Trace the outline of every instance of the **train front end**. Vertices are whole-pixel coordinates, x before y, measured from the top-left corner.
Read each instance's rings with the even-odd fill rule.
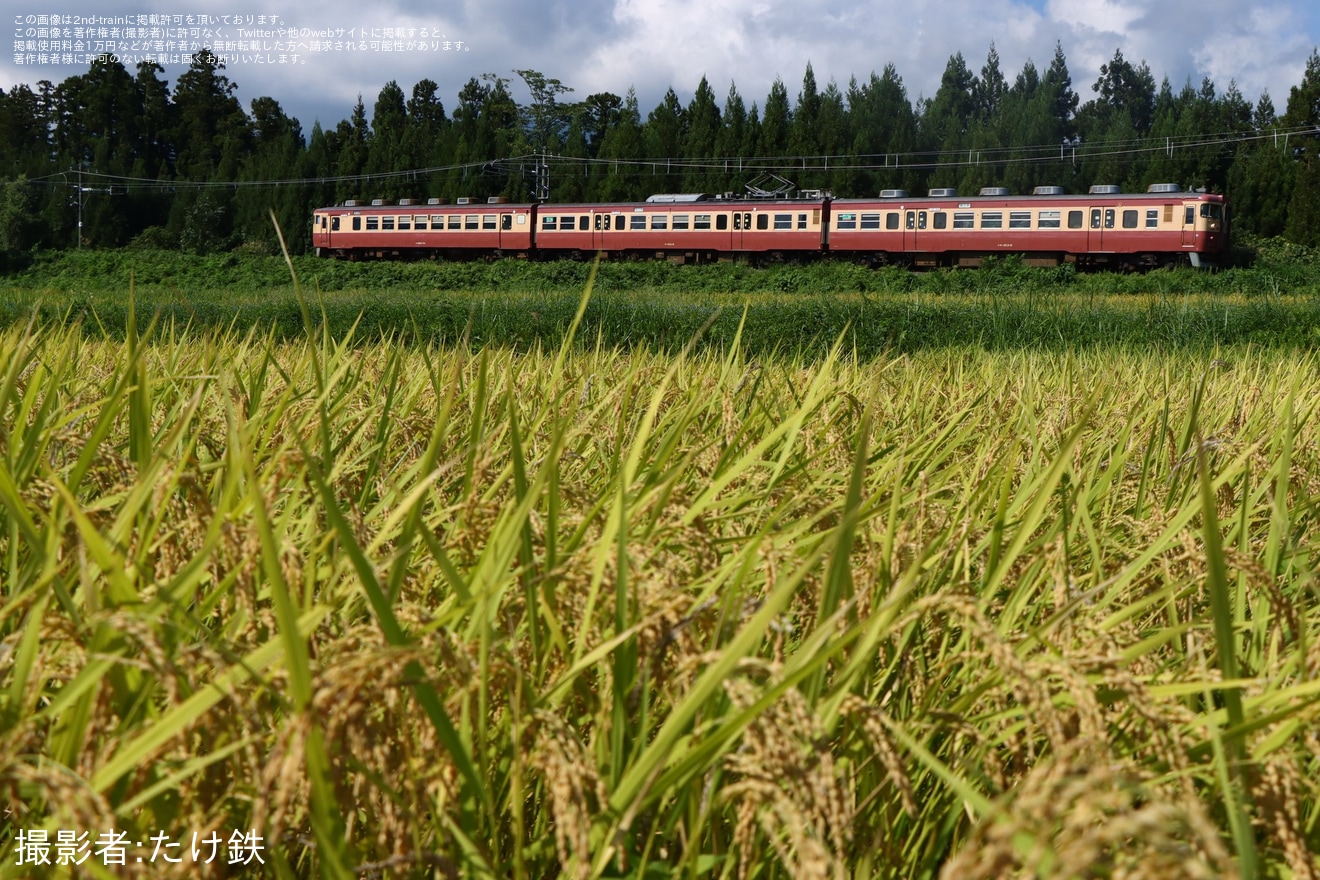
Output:
[[[1194,200],[1189,200],[1184,203],[1185,220],[1183,226],[1183,247],[1192,265],[1198,268],[1213,268],[1219,266],[1229,250],[1230,240],[1227,211],[1224,196],[1217,194],[1201,194]]]

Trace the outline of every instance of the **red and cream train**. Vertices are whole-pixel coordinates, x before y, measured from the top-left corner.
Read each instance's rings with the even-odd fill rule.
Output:
[[[1144,269],[1171,265],[1214,266],[1228,247],[1226,206],[1222,195],[1183,191],[1175,184],[1156,184],[1145,193],[1121,193],[1117,187],[1092,187],[1088,194],[1067,195],[1059,187],[1039,187],[1029,196],[1014,196],[999,188],[986,188],[976,197],[962,197],[952,190],[932,190],[926,197],[910,197],[905,191],[885,190],[875,199],[836,199],[826,196],[782,200],[738,199],[700,194],[654,196],[643,203],[589,204],[514,204],[499,200],[482,203],[401,200],[398,204],[348,202],[313,212],[313,243],[318,255],[357,259],[380,258],[587,257],[600,252],[612,258],[643,257],[689,262],[741,259],[756,262],[830,255],[879,265],[891,263],[918,267],[975,266],[991,255],[1017,254],[1030,265],[1073,263],[1086,268]]]

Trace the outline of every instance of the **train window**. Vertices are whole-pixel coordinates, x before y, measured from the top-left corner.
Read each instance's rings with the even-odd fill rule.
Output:
[[[743,229],[742,218],[742,214],[734,213],[734,229],[739,231]]]
[[[645,230],[647,227],[647,217],[643,214],[633,214],[630,219],[630,230]]]
[[[506,231],[511,230],[512,226],[512,215],[508,214],[503,214],[501,217],[501,222],[500,229]]]
[[[447,227],[450,230],[458,230],[462,228],[462,216],[456,214],[454,215],[449,215]]]
[[[1201,217],[1211,219],[1222,219],[1222,206],[1215,204],[1202,204],[1200,213]]]
[[[580,215],[578,219],[578,231],[590,231],[590,220],[588,215]]]
[[[837,217],[837,229],[844,230],[853,230],[857,228],[857,214],[848,212],[846,213],[840,213]]]
[[[797,229],[802,230],[807,229],[807,216],[804,212],[797,215]]]
[[[918,213],[918,229],[923,230],[927,228],[927,211],[922,211]]]
[[[725,214],[716,215],[716,228],[719,230],[727,230],[729,227],[729,215]]]
[[[974,228],[975,222],[975,215],[971,212],[955,212],[953,216],[953,228],[958,229],[969,229]]]
[[[1083,228],[1083,212],[1080,210],[1074,210],[1069,212],[1068,217],[1068,229],[1079,229]]]
[[[1112,229],[1115,225],[1115,209],[1105,209],[1104,220],[1105,229]]]
[[[366,218],[366,227],[367,231],[379,230],[379,217],[375,216],[370,216]]]
[[[427,229],[427,217],[424,215],[416,215],[414,218],[414,228],[418,230],[423,230]]]
[[[398,229],[407,231],[411,229],[411,216],[408,215],[398,217]]]
[[[675,214],[673,217],[672,227],[674,231],[683,230],[687,230],[689,227],[689,215],[683,214]]]
[[[1057,210],[1039,211],[1037,224],[1038,228],[1046,228],[1055,229],[1060,228],[1061,222],[1061,212]],[[1079,223],[1080,221],[1080,211],[1079,214]]]
[[[475,230],[479,228],[479,220],[478,215],[465,215],[464,230]]]
[[[495,230],[497,227],[497,217],[493,214],[483,215],[482,226],[483,230]],[[568,225],[571,230],[571,218],[564,218],[568,221]]]
[[[862,229],[880,229],[880,213],[862,213],[860,223]]]
[[[757,230],[765,230],[769,229],[769,214],[759,213],[757,216],[756,226]]]
[[[694,218],[693,226],[694,230],[709,230],[711,227],[711,215],[707,214],[696,214]]]
[[[1031,228],[1031,211],[1011,211],[1009,217],[1009,224],[1010,228],[1023,229],[1027,229]]]
[[[911,230],[915,229],[915,211],[907,211],[905,217],[905,225],[906,229]]]
[[[792,230],[792,214],[774,214],[774,229],[779,230]]]
[[[993,212],[983,212],[981,226],[982,229],[999,229],[1003,227],[1003,213],[998,211]]]
[[[1101,209],[1091,209],[1090,226],[1093,229],[1099,229],[1101,226]]]
[[[1195,207],[1190,205],[1186,207],[1184,225],[1193,225],[1195,221]]]
[[[353,231],[360,231],[362,226],[362,218],[359,216],[354,216],[352,219],[352,227]]]
[[[554,216],[542,216],[542,225],[543,231],[552,231],[557,230],[557,226],[558,218]]]
[[[595,229],[598,231],[602,230],[603,220],[602,215],[595,215]]]
[[[1139,224],[1139,212],[1134,209],[1128,209],[1123,211],[1122,224],[1123,228],[1128,229],[1137,228]]]
[[[1145,224],[1147,228],[1157,228],[1159,224],[1159,215],[1160,213],[1158,209],[1148,209],[1146,212],[1146,219]]]
[[[331,232],[340,230],[340,218],[336,216],[331,219]]]
[[[392,231],[394,228],[395,218],[391,216],[387,216],[381,218],[381,226],[382,230],[387,230]]]
[[[945,212],[935,212],[934,214],[933,225],[935,229],[943,229],[947,228],[948,216]]]
[[[886,229],[891,230],[897,230],[899,227],[899,214],[896,212],[890,212],[886,214],[885,223]]]
[[[651,215],[651,229],[656,230],[666,230],[668,226],[668,215],[660,214]]]

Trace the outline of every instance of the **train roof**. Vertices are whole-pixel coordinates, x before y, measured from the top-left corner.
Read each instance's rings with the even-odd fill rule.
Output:
[[[1145,192],[1123,192],[1119,187],[1110,185],[1095,185],[1086,193],[1066,193],[1061,186],[1038,186],[1031,194],[1013,194],[1005,187],[985,187],[975,195],[960,194],[954,188],[934,188],[926,195],[912,195],[903,190],[882,190],[878,197],[842,199],[833,199],[834,204],[883,204],[949,202],[1037,202],[1044,200],[1091,202],[1102,200],[1166,200],[1172,197],[1184,200],[1198,200],[1221,201],[1224,197],[1219,194],[1185,190],[1176,184],[1163,183],[1150,185]]]

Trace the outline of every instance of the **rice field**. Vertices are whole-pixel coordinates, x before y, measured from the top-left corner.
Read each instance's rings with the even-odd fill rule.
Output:
[[[863,359],[838,344],[822,355],[750,352],[741,342],[676,352],[566,341],[557,348],[355,342],[353,335],[177,328],[140,337],[133,313],[119,336],[65,320],[0,330],[0,704],[1,876],[684,878],[1316,877],[1320,628],[1311,533],[1320,481],[1315,415],[1320,365],[1309,351],[1003,350],[956,346]]]

